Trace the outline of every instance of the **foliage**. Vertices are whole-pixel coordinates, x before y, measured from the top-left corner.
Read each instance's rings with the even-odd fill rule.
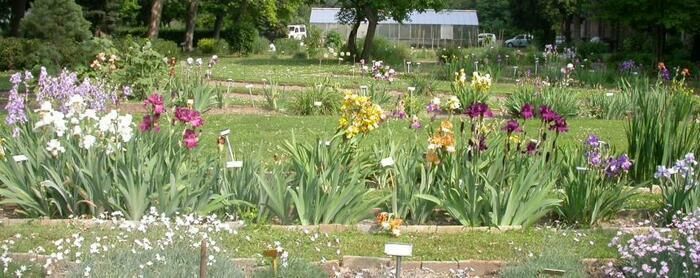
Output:
[[[612,156],[609,145],[599,140],[595,135],[590,135],[583,148],[571,149],[563,153],[565,158],[562,162],[562,176],[561,184],[563,201],[558,210],[559,215],[567,222],[571,224],[588,225],[592,226],[617,214],[623,207],[626,201],[634,195],[634,191],[626,187],[628,183],[624,174],[628,171],[632,164],[626,156],[616,157]]]
[[[151,45],[152,49],[159,53],[163,56],[168,57],[175,57],[179,56],[181,52],[181,48],[177,44],[176,42],[157,38],[152,40],[151,41]],[[225,44],[225,41],[222,41],[221,44]]]
[[[67,277],[82,277],[89,276],[102,277],[135,276],[151,276],[149,275],[168,277],[191,277],[199,274],[200,248],[193,248],[192,244],[181,240],[177,241],[164,248],[153,248],[136,252],[125,248],[118,248],[100,256],[89,256],[71,269]],[[210,262],[207,268],[207,274],[216,277],[245,277],[243,271],[234,264],[232,260],[224,256],[219,256],[219,258]],[[145,272],[143,266],[147,266]]]
[[[323,46],[322,39],[322,31],[318,27],[314,26],[309,26],[307,29],[307,35],[303,41],[307,51],[310,57],[315,57],[320,54],[320,52]]]
[[[40,42],[36,40],[9,37],[7,38],[0,38],[0,70],[18,70],[30,68],[34,66],[38,57],[35,57],[35,52],[39,46]]]
[[[266,82],[263,88],[263,95],[265,98],[267,104],[267,108],[272,110],[277,112],[278,108],[277,101],[280,95],[280,90],[277,82],[271,79],[270,78],[269,83],[269,84]],[[284,94],[284,91],[281,93]]]
[[[577,47],[577,51],[582,59],[588,59],[594,61],[598,61],[603,59],[601,55],[608,52],[608,47],[605,43],[599,42],[582,42]]]
[[[225,54],[228,50],[228,46],[224,40],[219,40],[211,38],[206,38],[198,40],[197,47],[200,52],[204,54]]]
[[[25,37],[46,40],[54,44],[54,47],[59,47],[67,43],[81,42],[90,38],[91,34],[89,29],[90,23],[82,17],[82,8],[73,0],[38,0],[33,2],[31,9],[22,20],[21,27]]]
[[[343,40],[341,36],[337,31],[332,30],[328,32],[327,32],[325,36],[325,47],[328,47],[336,49],[340,49],[343,45]]]
[[[299,277],[320,278],[324,278],[328,276],[328,275],[323,269],[316,265],[297,258],[293,258],[288,260],[285,266],[280,266],[277,273],[274,272],[271,267],[266,267],[265,269],[257,271],[253,273],[252,277],[266,278],[267,277]]]
[[[623,92],[631,95],[633,107],[632,115],[626,122],[625,129],[628,145],[630,158],[638,165],[630,172],[630,176],[636,184],[643,184],[651,179],[658,165],[667,165],[675,159],[689,152],[697,152],[698,146],[697,138],[700,134],[700,128],[691,118],[696,105],[691,96],[678,93],[673,93],[666,87],[662,85],[649,86],[648,83],[632,84],[626,83],[622,88]]]
[[[378,37],[374,39],[372,54],[371,57],[374,60],[380,60],[389,65],[399,68],[403,68],[406,61],[410,61],[412,58],[411,54],[410,47],[404,44],[396,44],[392,42],[385,38]]]
[[[294,204],[294,210],[302,225],[310,225],[334,223],[345,224],[355,223],[367,217],[371,209],[376,207],[383,200],[373,195],[371,190],[366,189],[365,180],[368,175],[368,161],[360,154],[356,153],[354,143],[340,142],[337,135],[332,141],[308,144],[297,143],[293,138],[291,142],[286,142],[282,148],[283,153],[290,159],[289,170],[292,174],[292,181],[288,191]]]
[[[682,213],[684,214],[691,213],[700,208],[700,186],[697,185],[700,178],[700,172],[697,168],[697,162],[693,153],[688,153],[681,159],[677,160],[674,166],[668,168],[664,165],[658,166],[654,177],[659,180],[665,207],[662,212],[666,223],[670,223],[675,215]]]
[[[378,181],[381,187],[391,191],[391,198],[390,211],[397,217],[408,221],[412,224],[423,224],[427,223],[432,215],[436,204],[423,198],[420,198],[421,195],[429,195],[433,193],[435,187],[433,174],[424,162],[424,157],[419,147],[415,144],[410,148],[398,148],[397,144],[389,140],[385,140],[373,146],[374,152],[374,161],[380,161],[387,158],[394,164],[388,163],[379,174]]]
[[[607,265],[606,275],[610,277],[685,277],[692,273],[699,273],[700,265],[697,261],[697,251],[700,247],[700,235],[697,228],[700,224],[700,210],[696,210],[687,214],[675,214],[671,227],[676,229],[661,229],[650,227],[647,233],[629,237],[624,233],[620,233],[611,240],[610,245],[618,250],[621,262],[619,266]]]
[[[302,48],[300,44],[300,41],[295,39],[289,38],[282,38],[274,41],[274,43],[276,47],[277,52],[292,55],[300,51]]]
[[[336,114],[340,109],[340,98],[335,88],[330,87],[328,84],[328,79],[322,83],[318,83],[313,87],[303,92],[296,95],[290,105],[289,110],[296,115],[325,115]]]
[[[238,52],[244,54],[249,54],[254,51],[256,41],[259,36],[258,31],[252,23],[247,22],[240,25],[235,28],[231,28],[223,32],[222,36],[228,43],[230,47],[231,51]]]
[[[557,269],[565,271],[565,274],[560,277],[587,277],[584,266],[580,261],[580,258],[566,251],[559,248],[547,248],[544,252],[519,260],[517,264],[508,266],[500,273],[502,277],[506,278],[529,277],[538,277],[543,269]]]
[[[539,107],[545,105],[557,111],[562,115],[569,117],[576,117],[579,113],[579,105],[576,91],[563,87],[547,86],[540,88],[522,86],[524,87],[519,87],[517,91],[509,96],[506,100],[505,106],[511,115],[518,115],[522,108],[526,104],[530,104],[535,107]]]
[[[586,107],[589,111],[591,117],[609,120],[618,119],[624,119],[633,108],[632,107],[631,99],[630,95],[623,91],[618,93],[593,93],[585,97],[585,101]]]

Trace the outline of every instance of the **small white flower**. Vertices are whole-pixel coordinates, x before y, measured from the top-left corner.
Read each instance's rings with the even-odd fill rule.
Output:
[[[454,153],[456,150],[454,146],[448,146],[446,150],[448,153]]]
[[[50,152],[54,157],[58,156],[59,153],[63,153],[65,152],[65,148],[61,146],[61,145],[59,141],[55,139],[51,139],[47,144],[46,150]]]
[[[81,147],[85,149],[91,149],[94,145],[96,142],[96,137],[92,135],[87,135],[83,137],[80,143],[80,147]]]
[[[201,58],[197,58],[195,62],[198,66],[200,66],[204,63],[203,62]]]
[[[439,97],[435,97],[431,102],[436,105],[440,105],[441,103],[441,101]]]
[[[194,63],[194,59],[190,57],[189,56],[186,60],[186,61],[188,65],[192,65]]]

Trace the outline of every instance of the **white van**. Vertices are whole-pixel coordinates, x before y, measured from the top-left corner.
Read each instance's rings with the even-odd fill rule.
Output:
[[[299,40],[303,40],[306,36],[306,26],[304,25],[288,25],[288,38],[291,38]]]

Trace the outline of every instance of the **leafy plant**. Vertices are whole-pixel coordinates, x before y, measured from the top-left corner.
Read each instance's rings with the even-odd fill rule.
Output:
[[[325,82],[318,83],[313,87],[301,93],[297,94],[290,105],[289,110],[296,115],[329,115],[337,113],[340,107],[340,94],[333,88],[328,86],[328,80],[323,81]]]
[[[697,138],[700,134],[700,127],[692,120],[692,113],[695,109],[696,104],[689,95],[679,94],[673,94],[664,86],[659,84],[650,87],[646,82],[641,82],[634,85],[625,82],[622,87],[623,92],[631,95],[633,108],[631,117],[626,121],[625,129],[630,157],[637,165],[629,174],[636,184],[646,184],[655,172],[657,165],[667,165],[676,158],[690,152],[697,152],[699,146]]]
[[[278,82],[274,81],[275,80],[269,79],[269,84],[267,83],[264,85],[263,90],[263,95],[265,98],[267,104],[267,108],[272,110],[274,111],[278,110],[277,102],[280,93],[279,90]]]
[[[570,89],[561,87],[545,87],[541,88],[541,91],[535,91],[535,88],[531,87],[520,87],[517,91],[509,96],[506,100],[505,105],[511,115],[517,116],[525,104],[530,104],[536,107],[541,107],[542,105],[546,105],[556,111],[563,116],[570,117],[574,117],[578,115],[579,111],[579,106],[577,94],[576,92]]]

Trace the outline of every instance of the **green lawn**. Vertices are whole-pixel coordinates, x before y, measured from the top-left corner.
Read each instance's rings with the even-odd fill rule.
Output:
[[[298,141],[305,142],[328,139],[336,132],[338,116],[299,116],[277,115],[272,116],[258,115],[208,115],[203,130],[203,142],[199,151],[207,153],[212,152],[216,149],[216,138],[220,130],[231,129],[231,139],[237,154],[261,154],[265,160],[271,159],[272,155],[278,152],[277,146],[294,137]],[[569,120],[570,131],[560,137],[561,143],[573,143],[582,142],[588,134],[595,133],[613,145],[618,150],[623,152],[626,148],[626,141],[623,129],[623,121],[617,121],[582,119]],[[422,144],[427,144],[428,128],[417,130],[409,129],[410,122],[406,120],[390,120],[374,132],[369,134],[362,143],[367,146],[374,144],[383,138],[390,137],[394,141]],[[536,122],[529,123],[526,130],[530,134],[536,134],[536,130],[539,126]],[[423,124],[427,126],[430,121],[423,118]],[[440,124],[435,121],[433,125]]]
[[[414,245],[414,256],[409,260],[447,261],[473,259],[515,261],[531,254],[538,254],[552,246],[564,249],[581,258],[616,258],[615,250],[607,246],[616,232],[604,230],[559,230],[536,228],[517,231],[495,232],[478,231],[456,234],[404,234],[397,238],[383,234],[366,234],[354,231],[325,234],[319,234],[319,239],[309,239],[316,232],[310,231],[308,235],[302,231],[284,231],[270,228],[266,226],[251,226],[239,230],[237,234],[221,233],[212,233],[212,238],[220,237],[221,246],[232,252],[235,257],[253,257],[265,250],[275,241],[279,241],[291,255],[313,261],[319,261],[322,257],[329,260],[338,258],[337,253],[340,249],[340,255],[374,256],[383,257],[383,247],[385,243],[392,242],[410,243]],[[0,226],[0,241],[14,237],[16,243],[10,252],[26,252],[41,245],[49,253],[56,250],[55,241],[79,233],[84,237],[87,245],[97,236],[104,237],[101,242],[114,242],[120,231],[105,227],[82,228],[68,225],[44,226],[33,224]],[[146,237],[152,240],[162,238],[163,234],[161,230],[149,230],[148,234],[134,232],[125,234],[133,239]],[[16,234],[21,234],[21,239],[17,239]]]

